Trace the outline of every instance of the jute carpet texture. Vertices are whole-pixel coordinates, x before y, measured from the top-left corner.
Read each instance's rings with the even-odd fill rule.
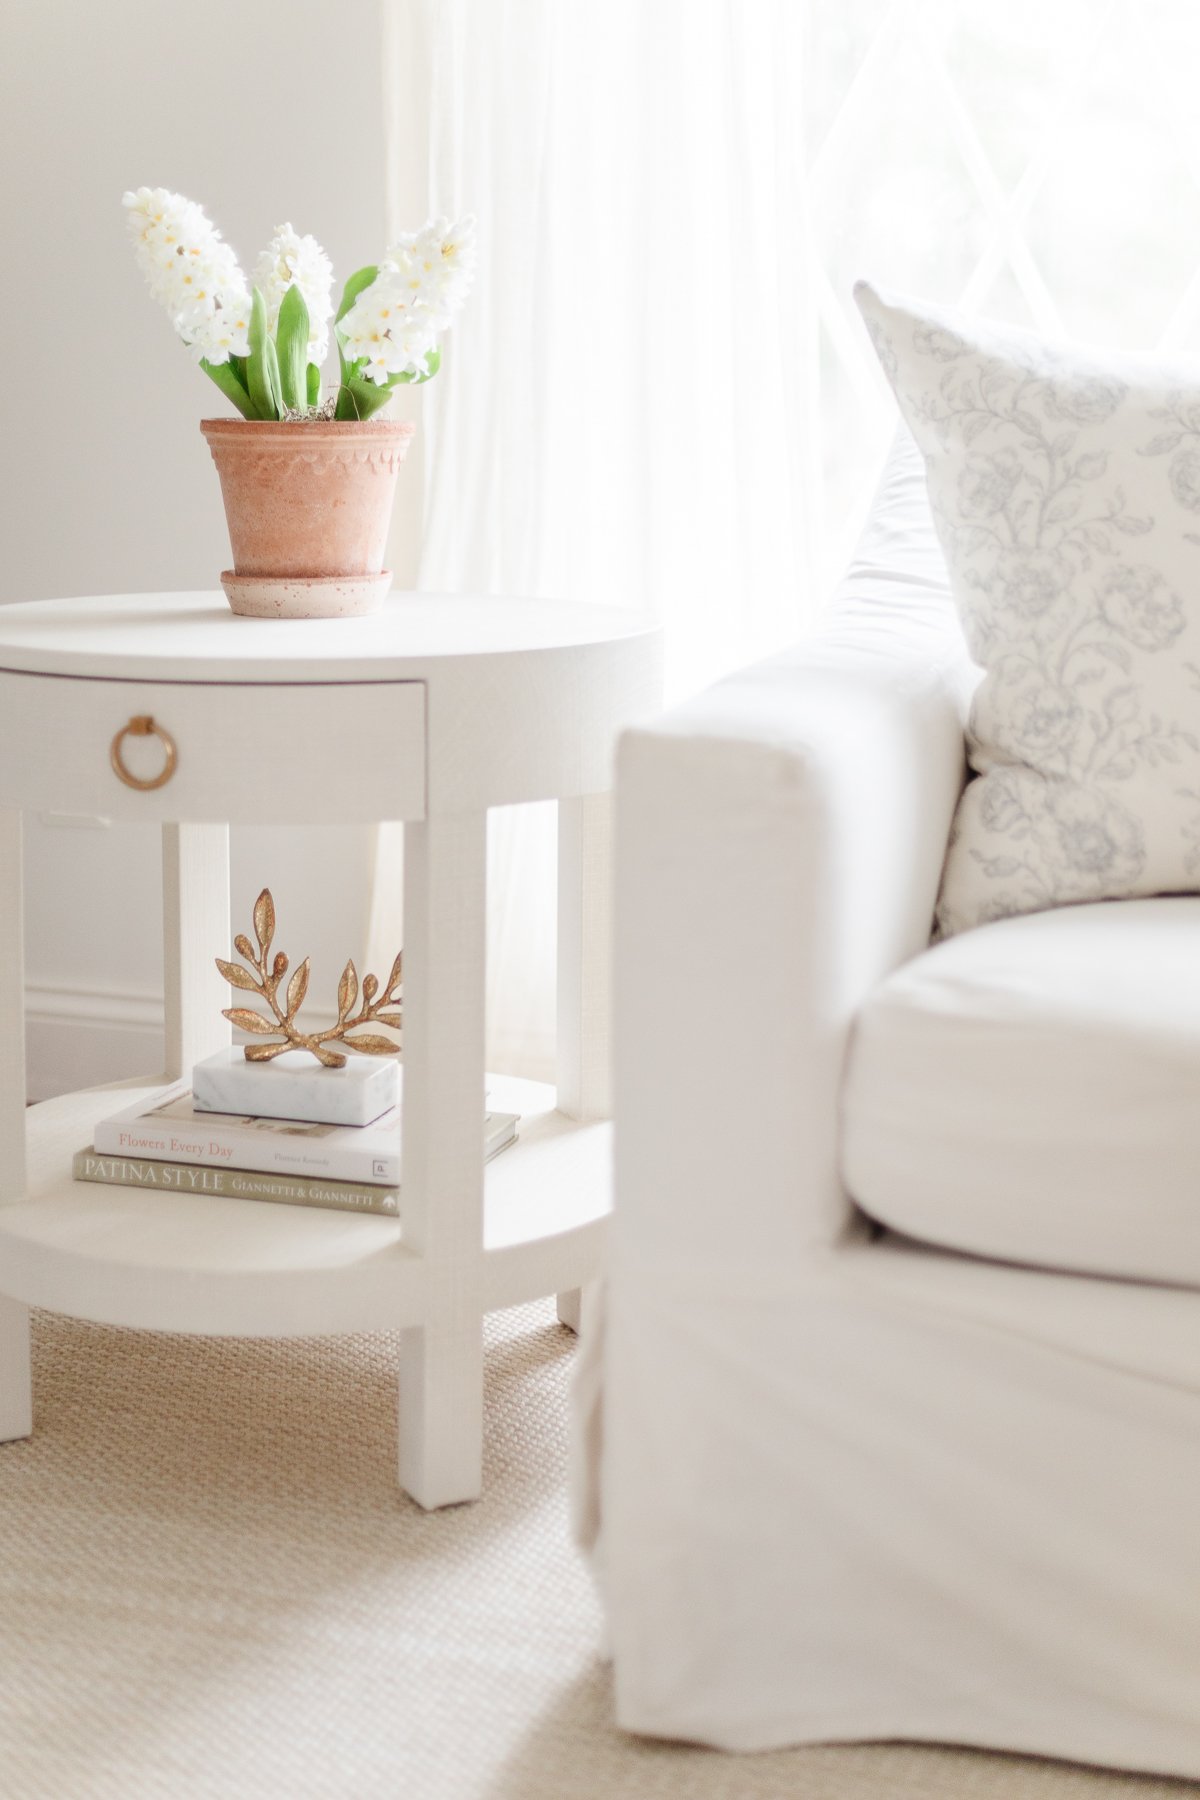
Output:
[[[600,1613],[588,1576],[568,1542],[565,1493],[566,1387],[574,1341],[543,1304],[488,1321],[486,1493],[479,1505],[423,1516],[395,1487],[394,1344],[382,1337],[290,1342],[211,1341],[115,1331],[42,1315],[36,1320],[35,1437],[0,1449],[0,1795],[5,1800],[661,1800],[1181,1800],[1193,1785],[963,1751],[899,1746],[824,1748],[743,1758],[631,1740],[612,1727],[609,1671],[599,1657]]]

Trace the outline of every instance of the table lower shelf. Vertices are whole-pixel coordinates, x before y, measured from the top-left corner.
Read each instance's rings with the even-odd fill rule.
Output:
[[[390,1219],[320,1209],[74,1182],[70,1173],[73,1154],[90,1143],[96,1120],[152,1092],[158,1082],[78,1092],[42,1103],[27,1113],[28,1192],[24,1198],[0,1207],[0,1294],[102,1324],[210,1335],[291,1336],[392,1329],[421,1323],[425,1315],[425,1264],[404,1245],[402,1224]],[[554,1088],[513,1078],[490,1077],[488,1107],[521,1115],[518,1142],[485,1169],[484,1308],[492,1310],[581,1285],[599,1272],[611,1190],[611,1124],[577,1124],[554,1110]]]

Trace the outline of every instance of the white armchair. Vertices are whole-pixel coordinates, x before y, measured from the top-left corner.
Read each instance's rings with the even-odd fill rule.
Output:
[[[1200,1118],[1200,902],[1189,898],[1070,909],[987,927],[929,951],[930,923],[949,826],[964,776],[963,721],[972,681],[912,446],[902,443],[888,468],[866,535],[826,629],[799,649],[738,674],[621,743],[617,805],[616,1216],[604,1316],[586,1336],[577,1423],[586,1461],[580,1514],[605,1588],[620,1723],[634,1731],[746,1749],[818,1740],[896,1738],[954,1741],[1200,1777]]]

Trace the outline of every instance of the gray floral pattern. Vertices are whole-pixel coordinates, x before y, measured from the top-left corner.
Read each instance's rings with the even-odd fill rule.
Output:
[[[1173,369],[1133,357],[1057,349],[1023,332],[897,301],[860,286],[856,295],[883,367],[926,459],[930,498],[971,654],[982,670],[968,727],[969,781],[955,820],[937,909],[943,935],[1009,915],[1078,901],[1196,889],[1200,873],[1200,368],[1191,386]]]

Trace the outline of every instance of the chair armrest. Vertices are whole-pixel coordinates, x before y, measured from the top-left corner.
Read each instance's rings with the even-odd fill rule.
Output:
[[[911,442],[901,439],[827,628],[799,649],[739,673],[620,743],[616,806],[615,1206],[603,1310],[586,1321],[574,1414],[575,1524],[605,1588],[615,1661],[618,1721],[629,1728],[695,1736],[696,1701],[720,1662],[713,1640],[741,1604],[727,1582],[707,1627],[701,1594],[716,1567],[730,1573],[729,1536],[754,1530],[754,1506],[729,1499],[740,1483],[763,1481],[763,1396],[787,1387],[772,1321],[804,1312],[826,1279],[839,1280],[836,1246],[857,1218],[839,1177],[839,1093],[849,1032],[862,1000],[887,973],[927,944],[949,828],[964,776],[964,720],[974,682],[924,495],[923,466]]]
[[[915,622],[902,606],[867,602],[851,585],[827,630],[796,650],[746,669],[620,741],[617,780],[615,1091],[617,1127],[614,1275],[629,1257],[643,1274],[657,1265],[728,1283],[778,1273],[840,1233],[853,1214],[839,1178],[838,1099],[848,1034],[861,1001],[886,974],[927,944],[950,823],[964,777],[963,716],[972,678],[957,623],[944,601]]]

